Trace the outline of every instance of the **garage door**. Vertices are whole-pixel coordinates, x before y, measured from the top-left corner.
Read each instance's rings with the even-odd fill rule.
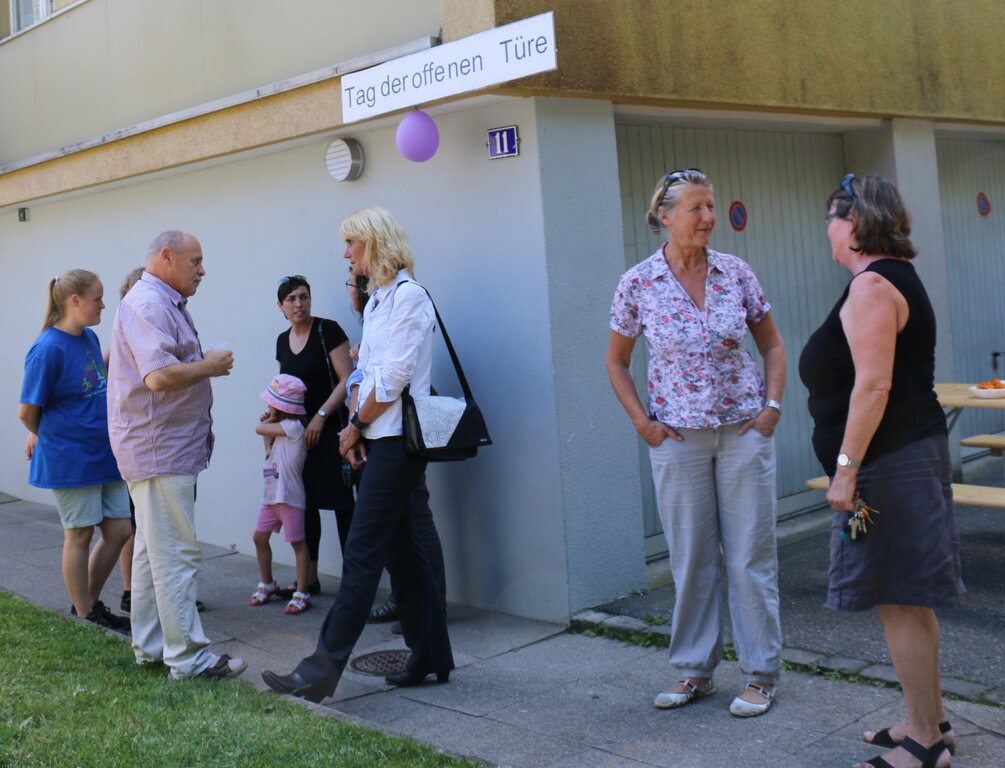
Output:
[[[1005,143],[954,139],[937,139],[940,192],[949,280],[956,378],[960,381],[974,382],[995,376],[1005,379]],[[960,435],[1005,431],[1005,413],[993,410],[964,409],[957,426]]]
[[[805,492],[805,479],[822,473],[810,447],[811,423],[806,408],[806,391],[798,381],[797,360],[803,345],[836,301],[848,279],[847,272],[832,263],[824,219],[824,203],[845,172],[843,142],[839,134],[777,132],[630,124],[619,124],[617,137],[626,265],[631,266],[652,254],[661,243],[646,227],[645,215],[655,183],[665,171],[686,167],[701,167],[713,181],[719,217],[711,246],[748,260],[763,285],[786,343],[788,367],[784,415],[777,432],[779,517],[793,516],[818,505],[820,494]],[[655,508],[647,449],[640,439],[640,467],[645,495],[642,501],[649,559],[666,552]],[[732,202],[741,202],[746,212],[745,228],[731,226],[729,212]],[[645,363],[640,344],[634,363],[635,378],[644,393]]]

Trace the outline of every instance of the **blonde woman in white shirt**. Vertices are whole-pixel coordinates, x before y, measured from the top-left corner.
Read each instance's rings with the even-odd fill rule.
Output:
[[[359,392],[359,407],[340,436],[341,454],[355,464],[366,462],[345,550],[341,587],[322,627],[316,651],[287,676],[265,671],[262,678],[273,690],[318,702],[334,692],[351,652],[364,628],[385,564],[399,592],[399,612],[406,642],[412,653],[405,671],[385,677],[390,685],[415,686],[434,674],[438,683],[446,683],[454,666],[443,605],[429,559],[416,528],[412,495],[423,476],[427,462],[407,454],[402,436],[401,393],[407,385],[415,396],[429,394],[435,312],[427,292],[413,280],[413,253],[399,221],[382,207],[357,210],[342,222],[341,233],[351,270],[368,276],[372,295],[366,306],[358,366],[364,376]]]

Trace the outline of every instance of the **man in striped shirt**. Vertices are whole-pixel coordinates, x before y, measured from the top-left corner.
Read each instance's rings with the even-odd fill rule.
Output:
[[[202,351],[194,324],[185,306],[205,274],[201,245],[193,235],[178,231],[165,231],[150,244],[145,272],[119,305],[114,322],[109,364],[108,399],[109,430],[113,452],[136,508],[136,538],[134,552],[132,602],[133,649],[138,664],[164,662],[174,679],[193,677],[223,678],[239,675],[246,667],[244,660],[212,654],[196,608],[196,575],[202,558],[193,523],[197,474],[208,465],[213,445],[210,378],[228,375],[234,361],[230,350]]]

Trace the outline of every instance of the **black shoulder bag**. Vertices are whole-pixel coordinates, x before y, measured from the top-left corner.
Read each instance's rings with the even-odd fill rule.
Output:
[[[484,419],[474,399],[456,353],[441,318],[429,293],[423,286],[419,285],[429,296],[441,332],[463,392],[463,398],[434,395],[422,396],[412,396],[407,385],[402,393],[403,434],[408,453],[431,462],[464,460],[475,456],[479,447],[492,445]]]

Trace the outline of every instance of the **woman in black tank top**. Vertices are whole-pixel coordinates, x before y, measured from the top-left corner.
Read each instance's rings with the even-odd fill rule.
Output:
[[[827,229],[834,260],[853,274],[850,284],[820,328],[811,336],[800,358],[799,374],[809,391],[809,408],[814,420],[813,448],[832,482],[826,498],[833,509],[828,608],[854,611],[875,608],[884,625],[889,651],[906,696],[907,722],[864,734],[868,743],[905,750],[926,765],[949,766],[956,742],[942,703],[939,673],[938,623],[933,608],[955,604],[963,588],[959,575],[958,538],[953,510],[945,418],[934,392],[935,316],[925,290],[910,261],[917,254],[909,239],[910,220],[896,187],[881,177],[848,174],[828,200]],[[862,520],[862,503],[881,513]],[[861,765],[891,765],[880,757]]]

